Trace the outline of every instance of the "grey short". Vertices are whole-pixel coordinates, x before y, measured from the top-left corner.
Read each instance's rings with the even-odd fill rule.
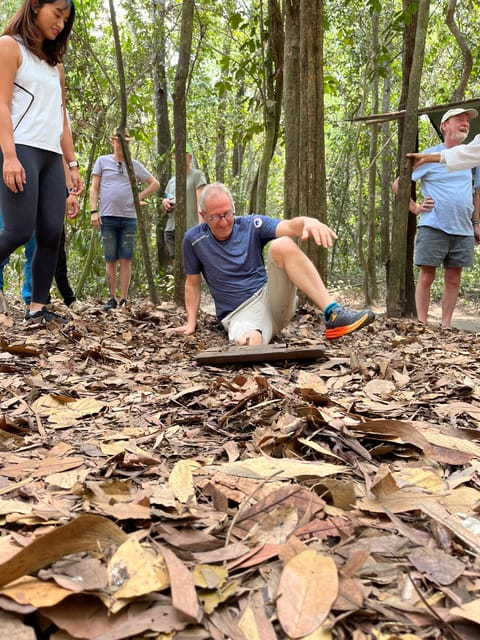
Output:
[[[165,230],[164,233],[165,244],[166,244],[171,260],[175,260],[175,230]]]
[[[297,301],[296,288],[289,279],[284,269],[277,266],[271,257],[269,251],[267,261],[267,283],[257,292],[222,320],[222,324],[227,332],[230,341],[236,341],[248,331],[255,330],[262,332],[263,344],[268,344],[271,340],[290,320],[295,312]]]
[[[473,265],[474,247],[474,236],[460,236],[448,234],[438,229],[426,226],[420,226],[417,230],[414,258],[415,265],[436,267],[440,266],[458,268],[469,267]]]

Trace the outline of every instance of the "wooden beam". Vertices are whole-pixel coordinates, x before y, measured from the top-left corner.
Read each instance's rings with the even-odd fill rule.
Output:
[[[215,365],[219,364],[226,365],[238,363],[288,361],[305,360],[312,360],[320,358],[325,358],[325,347],[321,346],[313,347],[289,347],[284,344],[267,344],[269,345],[251,346],[230,346],[220,350],[213,348],[199,352],[194,358],[199,363],[205,365]]]

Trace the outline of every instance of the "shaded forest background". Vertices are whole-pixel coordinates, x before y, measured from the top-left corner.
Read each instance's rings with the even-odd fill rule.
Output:
[[[131,155],[145,164],[160,179],[161,191],[142,212],[158,298],[172,296],[175,278],[167,266],[163,237],[162,197],[168,178],[175,172],[174,141],[175,110],[181,103],[177,82],[181,72],[185,72],[185,135],[194,149],[195,162],[209,181],[222,180],[232,189],[239,215],[254,211],[280,217],[307,213],[326,221],[340,236],[330,254],[315,256],[323,274],[337,286],[345,285],[363,294],[368,303],[382,303],[385,297],[386,264],[395,264],[395,250],[402,250],[397,258],[408,269],[409,261],[401,242],[392,239],[392,220],[407,220],[406,208],[397,211],[390,185],[399,171],[398,160],[405,121],[401,119],[367,125],[355,119],[374,113],[393,112],[405,107],[415,43],[424,39],[418,93],[413,109],[472,98],[478,93],[479,74],[474,62],[478,55],[479,5],[471,1],[423,2],[303,0],[285,5],[277,0],[173,2],[142,0],[110,3],[76,0],[77,17],[66,63],[68,108],[85,186],[81,217],[67,224],[67,251],[72,282],[79,297],[101,298],[105,295],[104,264],[98,235],[90,227],[88,195],[92,165],[97,155],[111,152],[109,136],[121,119],[120,90],[110,8],[115,9],[124,66],[128,127],[136,139],[131,144]],[[142,245],[139,240],[130,294],[138,298],[149,296]],[[420,148],[439,142],[426,116],[419,117],[418,144]],[[11,263],[9,289],[18,288],[24,257],[19,249]],[[19,4],[18,0],[2,0],[0,20],[3,25]],[[463,292],[475,286],[474,269],[463,276]],[[418,9],[427,10],[428,20],[420,25],[417,21]],[[187,68],[179,68],[182,49],[187,51]],[[192,21],[185,22],[188,11]]]

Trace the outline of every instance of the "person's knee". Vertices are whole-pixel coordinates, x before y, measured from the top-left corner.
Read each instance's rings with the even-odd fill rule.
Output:
[[[452,270],[446,269],[444,276],[444,280],[445,286],[452,288],[459,288],[461,281],[461,270],[457,269]]]
[[[240,336],[235,342],[240,346],[258,346],[263,344],[263,336],[261,331],[257,330],[249,330],[249,331]]]
[[[422,267],[419,272],[418,283],[424,286],[430,286],[433,282],[435,278],[436,272],[436,268],[432,267]]]
[[[293,239],[287,236],[283,237],[277,238],[270,243],[270,253],[271,257],[278,266],[283,267],[287,259],[291,256],[301,251],[301,250]]]

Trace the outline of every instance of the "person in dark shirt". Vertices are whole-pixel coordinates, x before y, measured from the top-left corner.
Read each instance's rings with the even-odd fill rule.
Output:
[[[292,239],[313,239],[318,246],[330,247],[337,236],[328,226],[314,218],[303,216],[287,220],[280,220],[259,215],[236,216],[233,199],[227,187],[219,182],[205,186],[200,199],[201,216],[204,222],[188,230],[183,241],[184,270],[186,274],[185,295],[187,322],[174,330],[187,335],[194,333],[200,304],[201,276],[205,278],[215,303],[217,316],[228,334],[230,340],[242,345],[254,345],[267,344],[289,321],[295,312],[297,288],[307,295],[313,303],[323,311],[327,339],[341,337],[371,323],[375,319],[372,310],[352,311],[339,305],[329,293],[313,263]],[[270,242],[266,269],[263,259],[263,249]]]

